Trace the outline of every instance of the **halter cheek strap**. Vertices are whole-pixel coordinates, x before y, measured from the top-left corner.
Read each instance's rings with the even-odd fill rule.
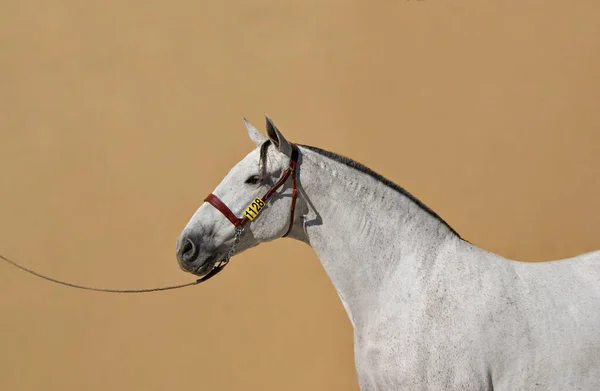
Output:
[[[288,236],[292,229],[294,220],[295,205],[298,193],[297,186],[297,171],[298,149],[295,144],[291,144],[292,148],[292,153],[288,168],[282,174],[278,180],[265,194],[262,198],[255,198],[251,204],[246,209],[242,218],[237,217],[215,194],[209,194],[204,201],[210,204],[218,210],[233,224],[236,229],[242,229],[250,221],[254,220],[258,215],[266,203],[287,180],[290,175],[292,176],[292,200],[290,210],[290,220],[288,228],[286,232],[282,237]]]

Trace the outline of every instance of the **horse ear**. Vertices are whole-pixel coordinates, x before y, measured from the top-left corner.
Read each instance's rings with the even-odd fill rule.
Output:
[[[254,142],[257,147],[259,147],[268,139],[259,131],[244,117],[242,117],[248,132],[249,138]]]
[[[265,114],[267,131],[267,135],[275,147],[281,152],[290,157],[292,153],[292,149],[291,145],[277,128],[271,119]]]

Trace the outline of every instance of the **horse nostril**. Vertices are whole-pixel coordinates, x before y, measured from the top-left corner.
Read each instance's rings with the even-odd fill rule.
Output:
[[[183,245],[180,251],[181,260],[184,262],[189,263],[193,262],[197,257],[198,253],[198,248],[190,239],[186,239],[186,241]]]

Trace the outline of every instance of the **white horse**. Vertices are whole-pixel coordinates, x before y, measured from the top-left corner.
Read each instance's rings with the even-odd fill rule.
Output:
[[[560,261],[532,263],[509,260],[467,242],[436,214],[403,189],[355,161],[314,147],[289,143],[267,116],[267,138],[245,120],[249,138],[258,146],[235,166],[193,215],[178,239],[177,256],[181,269],[197,275],[212,276],[226,264],[236,244],[236,254],[285,235],[304,242],[313,248],[334,285],[353,326],[355,362],[360,389],[364,391],[381,390],[600,390],[600,250]]]

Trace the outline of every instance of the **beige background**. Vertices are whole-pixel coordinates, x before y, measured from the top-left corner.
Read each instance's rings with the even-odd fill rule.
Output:
[[[50,275],[83,284],[135,288],[189,282],[193,277],[180,271],[173,256],[176,237],[194,211],[227,171],[252,148],[240,118],[243,114],[264,130],[263,113],[268,113],[292,141],[318,146],[355,158],[414,193],[471,242],[511,258],[538,261],[567,257],[600,248],[600,200],[598,144],[600,140],[600,5],[597,0],[507,1],[432,0],[360,1],[103,1],[99,2],[6,0],[0,2],[0,253]],[[0,263],[0,390],[356,390],[351,328],[342,307],[316,256],[303,244],[281,239],[236,257],[226,271],[205,285],[164,293],[126,296],[73,290],[37,279]]]

